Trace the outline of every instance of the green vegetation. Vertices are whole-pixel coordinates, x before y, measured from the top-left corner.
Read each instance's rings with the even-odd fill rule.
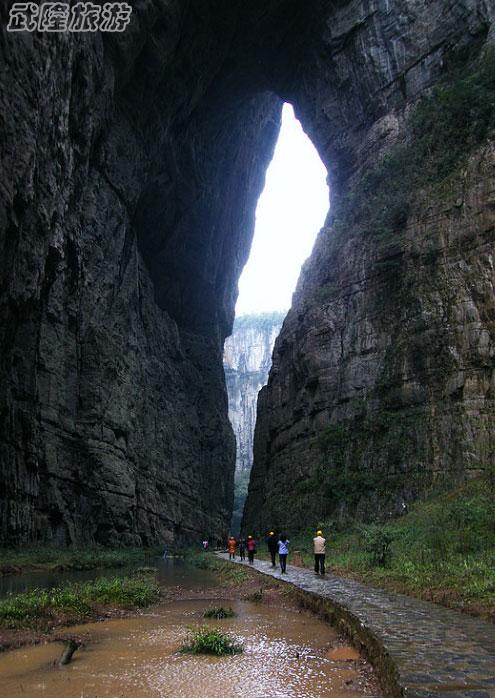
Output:
[[[107,606],[128,609],[147,606],[157,600],[159,595],[159,587],[154,581],[147,578],[137,576],[132,578],[100,579],[83,584],[69,584],[65,586],[49,589],[35,589],[26,593],[11,595],[0,601],[0,625],[10,628],[17,628],[47,625],[62,617],[65,623],[71,623],[95,616],[96,606]]]
[[[388,284],[397,293],[406,293],[406,286],[401,282],[403,268],[402,251],[402,234],[412,205],[419,191],[426,188],[435,190],[436,199],[448,197],[454,189],[452,178],[473,150],[484,142],[495,125],[495,51],[491,50],[469,64],[459,65],[447,72],[443,82],[428,95],[418,101],[409,118],[406,140],[391,147],[376,165],[366,170],[358,182],[345,193],[336,210],[328,241],[327,253],[330,257],[350,234],[372,238],[381,254],[375,263],[376,272],[384,272]],[[330,275],[326,284],[314,291],[313,300],[320,305],[333,301],[341,286],[339,279]],[[330,268],[336,267],[329,259]]]
[[[203,613],[203,617],[213,619],[222,619],[235,617],[235,613],[231,607],[226,608],[222,607],[214,607],[206,609]]]
[[[191,564],[201,569],[209,570],[217,574],[220,586],[229,587],[238,586],[246,581],[249,577],[249,572],[245,568],[235,565],[230,564],[226,561],[219,559],[213,554],[195,550],[189,550],[186,556],[186,560]]]
[[[235,536],[239,533],[242,517],[244,504],[246,499],[249,485],[250,472],[242,471],[235,474],[234,487],[234,502],[231,529]]]
[[[128,548],[110,549],[95,547],[89,547],[80,549],[74,548],[59,548],[46,546],[27,549],[6,549],[0,550],[0,574],[30,570],[64,571],[69,570],[84,570],[100,568],[132,566],[144,563],[161,553],[159,549],[139,548]]]
[[[486,55],[467,72],[461,69],[456,70],[447,85],[436,87],[431,95],[421,101],[413,114],[411,122],[415,143],[419,151],[416,156],[415,164],[422,167],[421,180],[435,182],[449,175],[469,153],[486,139],[489,130],[495,126],[495,51]]]
[[[341,521],[349,520],[364,497],[375,495],[378,502],[403,488],[403,474],[401,467],[407,454],[419,453],[415,435],[423,415],[411,409],[406,412],[383,409],[367,412],[361,411],[353,417],[336,424],[330,424],[320,432],[317,444],[321,459],[312,478],[297,484],[296,489],[299,495],[319,492],[321,499],[320,510],[322,516],[330,516],[343,502],[346,506],[340,509]],[[385,454],[386,469],[380,470],[363,467],[368,452]],[[426,479],[416,478],[416,482],[409,481],[408,485],[421,493],[430,484]]]
[[[215,628],[211,628],[204,626],[193,631],[181,649],[181,653],[202,654],[206,654],[220,656],[237,654],[243,652],[243,648],[241,644],[237,643],[227,634]]]
[[[270,329],[273,325],[277,324],[281,325],[287,314],[287,311],[275,311],[272,312],[242,315],[235,318],[234,325],[234,331],[243,328],[267,329]]]
[[[393,146],[376,167],[365,174],[357,191],[349,193],[336,224],[336,228],[356,226],[365,234],[371,234],[390,244],[393,234],[404,227],[414,194],[420,188],[441,182],[453,172],[472,150],[485,140],[490,129],[495,127],[495,52],[490,52],[467,70],[454,72],[448,76],[444,85],[436,87],[430,95],[420,100],[413,112],[409,122],[410,134],[408,142]],[[400,264],[392,255],[387,264]]]
[[[495,619],[495,480],[489,476],[468,483],[454,491],[433,495],[428,500],[416,503],[408,514],[381,525],[355,525],[347,530],[338,530],[334,522],[319,522],[327,541],[327,567],[329,572],[352,577],[376,585],[428,599],[475,614],[479,614]],[[309,567],[313,564],[312,539],[315,531],[309,529],[305,535],[291,536],[291,551],[301,550],[304,564]]]
[[[150,574],[155,575],[158,571],[158,567],[144,566],[143,567],[139,567],[135,570],[135,574],[138,575],[146,575]]]
[[[317,288],[314,293],[314,297],[318,302],[325,303],[333,299],[339,290],[339,285],[335,282],[331,281]]]
[[[366,527],[362,527],[362,536],[363,548],[369,556],[369,560],[372,566],[386,566],[390,559],[391,554],[391,550],[390,546],[394,539],[392,533],[383,526],[373,524]]]

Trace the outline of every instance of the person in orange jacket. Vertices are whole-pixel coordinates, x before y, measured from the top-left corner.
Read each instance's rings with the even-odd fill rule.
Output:
[[[237,544],[236,539],[232,536],[230,536],[228,540],[228,544],[227,545],[229,556],[229,560],[235,560],[235,556]]]

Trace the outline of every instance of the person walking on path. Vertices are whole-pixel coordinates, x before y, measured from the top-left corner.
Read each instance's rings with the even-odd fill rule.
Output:
[[[276,555],[278,551],[278,542],[273,531],[270,531],[266,539],[267,546],[270,554],[271,558],[272,567],[275,568],[276,564]]]
[[[245,553],[246,545],[245,540],[242,536],[239,540],[239,553],[240,559],[241,561],[245,561]]]
[[[228,544],[227,545],[229,556],[229,560],[235,560],[235,556],[237,543],[235,538],[231,535],[228,540]]]
[[[256,542],[254,538],[250,535],[248,535],[246,547],[247,547],[249,564],[253,564],[254,562],[254,556],[256,552]]]
[[[315,573],[324,576],[325,574],[325,563],[326,543],[326,539],[322,535],[322,531],[318,530],[313,540],[314,549],[315,569]]]
[[[289,542],[285,534],[281,534],[279,538],[278,545],[279,558],[282,575],[286,573],[287,558],[289,550],[288,548]]]

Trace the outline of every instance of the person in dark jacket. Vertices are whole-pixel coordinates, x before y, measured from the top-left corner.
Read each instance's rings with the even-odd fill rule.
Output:
[[[276,564],[276,555],[278,551],[278,542],[273,531],[270,531],[266,539],[267,546],[270,554],[271,558],[272,567],[275,568]]]
[[[239,540],[239,549],[238,547],[240,559],[241,561],[245,561],[245,554],[246,544],[245,540],[242,536]]]

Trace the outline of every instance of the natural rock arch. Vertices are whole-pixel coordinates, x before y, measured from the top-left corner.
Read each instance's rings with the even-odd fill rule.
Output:
[[[136,1],[131,25],[123,35],[2,35],[0,46],[4,85],[2,110],[6,123],[0,146],[5,173],[0,202],[1,264],[0,462],[2,475],[1,528],[4,543],[49,540],[60,542],[147,543],[224,534],[232,507],[234,447],[227,411],[221,356],[222,344],[231,327],[238,275],[248,254],[256,202],[277,135],[281,99],[290,101],[328,168],[334,206],[390,144],[403,137],[407,109],[442,76],[448,63],[467,52],[476,53],[494,36],[492,3],[475,0],[446,3],[287,1],[248,3],[225,1],[192,3]],[[288,454],[294,442],[311,444],[320,428],[339,417],[339,390],[321,391],[322,375],[312,377],[298,334],[308,329],[304,302],[328,282],[326,232],[322,234],[300,284],[297,305],[280,340],[269,392],[291,405],[288,418],[271,402],[275,422],[262,421],[258,438],[261,450],[250,501],[259,509],[262,482],[272,486],[288,459],[272,457],[272,445]],[[347,248],[336,257],[351,279],[375,262],[373,241],[359,246],[349,234]],[[339,325],[328,309],[308,308],[309,327]],[[311,412],[320,399],[325,408],[308,415],[307,391],[312,392]],[[379,336],[391,336],[385,315]],[[253,516],[247,516],[250,526],[265,523]],[[478,209],[489,228],[489,211]],[[298,475],[312,476],[305,464]],[[6,9],[0,15],[5,28]]]

